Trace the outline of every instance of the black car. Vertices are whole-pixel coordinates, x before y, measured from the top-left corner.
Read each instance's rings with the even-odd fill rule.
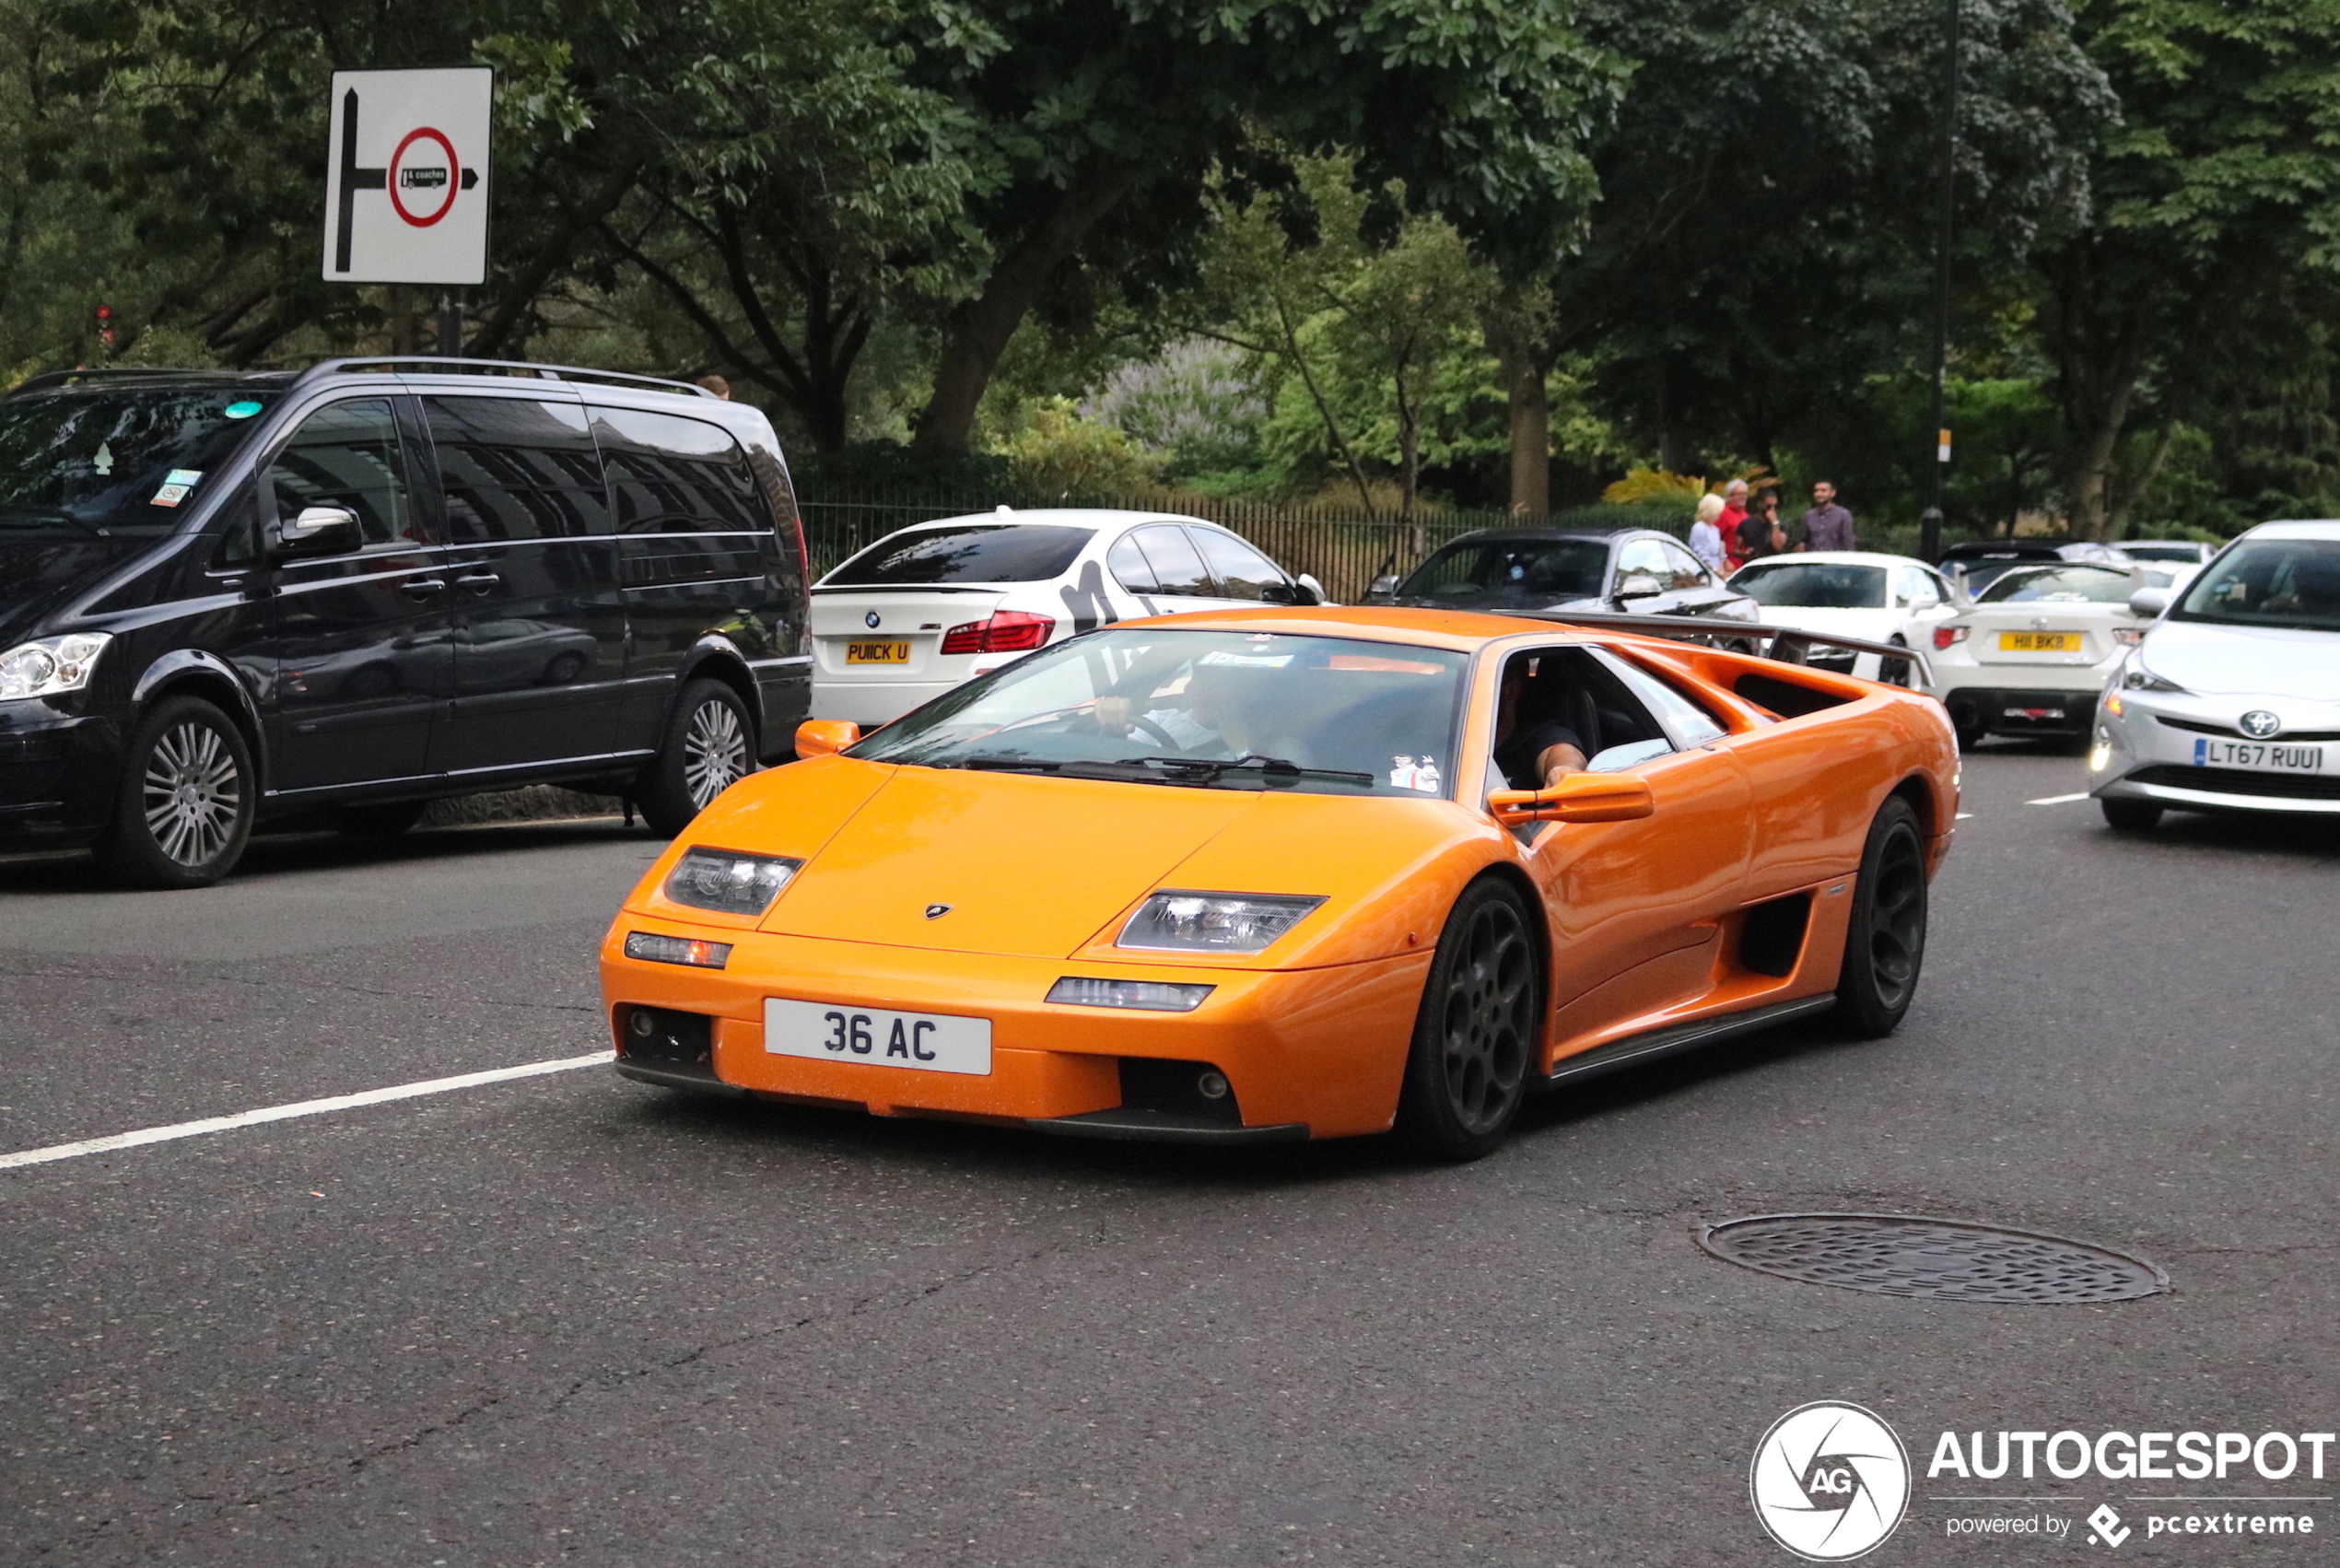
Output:
[[[167,888],[205,885],[233,867],[256,820],[320,808],[353,833],[398,833],[435,797],[547,781],[629,796],[655,829],[671,834],[758,760],[786,756],[809,697],[807,561],[790,484],[773,428],[760,412],[680,383],[567,369],[477,361],[340,359],[298,372],[76,371],[35,378],[0,398],[0,851],[87,843],[123,881]]]
[[[1373,601],[1423,607],[1502,611],[1566,611],[1705,615],[1755,621],[1759,611],[1754,600],[1729,588],[1680,542],[1658,531],[1633,529],[1608,532],[1521,528],[1473,532],[1450,540],[1402,581],[1376,580]]]

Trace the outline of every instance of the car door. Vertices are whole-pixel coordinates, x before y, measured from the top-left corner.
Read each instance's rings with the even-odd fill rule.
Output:
[[[605,755],[613,750],[626,668],[626,626],[614,537],[597,451],[581,403],[573,395],[428,394],[420,403],[445,509],[453,623],[453,700],[431,750],[434,762],[445,773],[485,774]]]
[[[271,794],[291,795],[427,776],[431,740],[451,685],[450,601],[444,552],[417,502],[415,456],[392,396],[365,396],[334,401],[304,415],[263,472],[258,494],[264,526],[314,506],[345,507],[357,515],[362,546],[347,555],[285,560],[269,567],[269,637],[275,656],[269,723]]]
[[[1711,743],[1722,728],[1708,716],[1696,725],[1663,721],[1648,698],[1649,677],[1605,651],[1578,644],[1530,649],[1509,655],[1503,679],[1550,688],[1517,699],[1516,724],[1547,714],[1560,717],[1580,734],[1594,770],[1630,773],[1649,782],[1656,808],[1648,818],[1597,824],[1542,824],[1528,829],[1521,861],[1541,891],[1554,954],[1552,991],[1559,1037],[1568,1037],[1691,998],[1703,989],[1723,921],[1740,906],[1750,842],[1748,782],[1735,756]],[[1515,674],[1510,664],[1530,663],[1534,673]],[[1491,787],[1507,782],[1491,769]]]

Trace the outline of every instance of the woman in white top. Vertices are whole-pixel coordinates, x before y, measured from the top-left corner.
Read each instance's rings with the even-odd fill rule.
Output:
[[[1708,494],[1700,499],[1687,542],[1692,553],[1720,578],[1726,575],[1723,540],[1717,523],[1725,509],[1725,497],[1718,494]]]

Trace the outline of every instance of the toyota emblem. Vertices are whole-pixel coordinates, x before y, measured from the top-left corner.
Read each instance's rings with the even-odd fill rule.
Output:
[[[867,626],[872,629],[877,628],[881,624],[881,616],[876,611],[870,611],[865,614],[864,620]]]
[[[2259,740],[2272,739],[2280,732],[2281,723],[2276,714],[2264,710],[2254,710],[2242,714],[2239,722],[2241,732],[2247,737]]]

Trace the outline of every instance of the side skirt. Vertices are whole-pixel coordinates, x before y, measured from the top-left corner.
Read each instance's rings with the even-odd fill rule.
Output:
[[[1837,999],[1831,994],[1773,1004],[1745,1012],[1702,1019],[1620,1039],[1562,1059],[1542,1083],[1549,1088],[1644,1063],[1833,1009]]]

